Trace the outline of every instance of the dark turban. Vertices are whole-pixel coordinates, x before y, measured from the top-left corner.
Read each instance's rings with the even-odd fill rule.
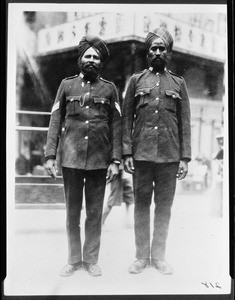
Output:
[[[173,43],[173,38],[169,32],[163,27],[159,27],[161,28],[156,29],[152,32],[149,32],[147,36],[146,37],[145,42],[147,47],[147,51],[149,49],[154,39],[158,38],[157,37],[161,38],[164,42],[167,49],[167,52],[171,52],[172,51]]]
[[[91,47],[95,48],[99,52],[101,60],[103,62],[107,60],[109,56],[109,51],[104,41],[99,38],[95,36],[89,35],[85,36],[80,40],[78,47],[78,54],[80,58],[85,52],[85,51]]]

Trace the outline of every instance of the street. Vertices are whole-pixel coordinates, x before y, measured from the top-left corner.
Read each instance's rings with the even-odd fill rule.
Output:
[[[10,227],[8,227],[7,270],[7,278],[5,282],[5,295],[115,295],[187,294],[216,294],[229,293],[230,283],[228,275],[228,223],[225,218],[211,216],[211,204],[213,200],[210,191],[197,194],[177,193],[173,207],[167,246],[167,259],[174,269],[173,275],[162,275],[152,267],[137,275],[128,274],[128,266],[135,260],[135,252],[133,222],[133,208],[131,214],[131,224],[126,225],[126,216],[125,205],[114,207],[108,217],[105,225],[102,230],[102,239],[100,253],[99,264],[102,269],[103,275],[96,278],[90,277],[87,272],[80,270],[70,277],[59,277],[59,271],[67,262],[67,241],[65,227],[65,212],[64,205],[43,207],[38,206],[28,208],[24,207],[18,208],[9,214]],[[82,225],[84,221],[84,210],[82,210]]]

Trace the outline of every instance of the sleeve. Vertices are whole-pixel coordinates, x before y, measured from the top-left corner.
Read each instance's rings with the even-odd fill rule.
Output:
[[[110,128],[111,152],[111,162],[116,160],[121,162],[121,112],[118,94],[117,89],[114,84],[113,87],[112,95],[111,108],[111,112],[109,120]]]
[[[134,79],[135,78],[131,77],[127,87],[127,89],[123,104],[122,111],[122,155],[124,156],[128,155],[132,155],[132,133],[134,117],[134,108],[135,90],[135,86]]]
[[[52,108],[51,115],[48,132],[47,136],[47,140],[45,152],[45,159],[54,158],[55,160],[56,156],[57,150],[61,133],[62,125],[64,120],[65,114],[65,101],[64,84],[64,80],[63,80],[60,85],[58,89],[54,104]]]
[[[190,105],[187,88],[186,84],[184,79],[182,77],[181,90],[181,100],[179,104],[178,119],[179,129],[180,147],[180,151],[181,159],[186,159],[184,160],[190,161],[191,159],[191,118]]]

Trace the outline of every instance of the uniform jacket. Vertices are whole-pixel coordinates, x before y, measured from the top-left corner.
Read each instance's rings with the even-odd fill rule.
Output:
[[[60,84],[52,110],[45,153],[45,158],[55,158],[62,127],[64,131],[61,138],[61,165],[65,167],[90,170],[107,168],[113,159],[121,160],[121,118],[117,90],[114,84],[101,78],[92,83],[84,80],[82,74],[66,78]]]
[[[191,143],[190,114],[190,107],[186,84],[183,78],[169,71],[165,70],[160,73],[154,73],[151,68],[131,76],[123,105],[123,155],[133,155],[135,160],[149,161],[157,163],[176,162],[184,158],[190,162],[191,157]]]

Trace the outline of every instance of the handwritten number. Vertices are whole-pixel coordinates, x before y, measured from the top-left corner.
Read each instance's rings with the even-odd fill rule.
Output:
[[[202,283],[204,282],[200,283],[206,286],[205,287],[209,288],[208,284],[206,283],[208,282]]]
[[[209,282],[201,282],[201,284],[205,286],[207,288],[212,287],[213,288],[217,288],[221,289],[221,287],[219,283],[217,282],[215,282],[215,284],[210,283],[212,282],[207,283]]]

